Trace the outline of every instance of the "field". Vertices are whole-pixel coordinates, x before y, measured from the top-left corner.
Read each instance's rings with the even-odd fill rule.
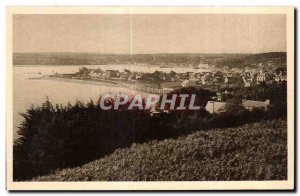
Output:
[[[142,144],[134,144],[128,148],[118,149],[112,154],[91,162],[80,167],[63,169],[55,171],[48,175],[35,178],[32,181],[197,181],[214,181],[251,180],[283,180],[287,179],[287,122],[284,120],[273,120],[271,121],[263,121],[256,123],[247,124],[239,127],[222,129],[214,129],[206,131],[198,131],[192,134],[174,139],[168,139],[161,141],[153,141]]]

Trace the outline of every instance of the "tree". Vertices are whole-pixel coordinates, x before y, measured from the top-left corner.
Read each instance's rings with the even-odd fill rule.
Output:
[[[225,107],[226,109],[226,113],[232,114],[236,114],[242,111],[245,111],[245,109],[242,104],[242,100],[240,99],[235,98],[227,100]]]

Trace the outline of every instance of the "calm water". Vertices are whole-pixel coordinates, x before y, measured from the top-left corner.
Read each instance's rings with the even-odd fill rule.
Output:
[[[79,66],[64,66],[42,67],[13,67],[13,116],[14,134],[14,138],[18,137],[17,136],[17,130],[18,126],[22,123],[23,117],[18,113],[23,113],[32,105],[41,105],[41,103],[45,102],[47,95],[52,104],[61,104],[65,105],[69,102],[72,104],[79,100],[87,103],[90,99],[97,100],[101,94],[110,93],[124,93],[128,95],[135,94],[139,92],[125,88],[110,86],[102,86],[87,84],[64,82],[60,81],[44,80],[35,80],[30,78],[34,77],[38,77],[45,74],[56,73],[70,73],[78,71]],[[142,92],[143,96],[146,94]]]

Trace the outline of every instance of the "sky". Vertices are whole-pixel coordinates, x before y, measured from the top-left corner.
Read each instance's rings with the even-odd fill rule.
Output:
[[[286,22],[286,16],[270,14],[266,15],[260,14],[199,14],[139,15],[125,15],[117,14],[109,15],[105,14],[89,15],[80,15],[37,14],[33,15],[14,15],[13,20],[13,52],[87,52],[132,54],[163,53],[250,53],[273,52],[285,52],[287,47]]]

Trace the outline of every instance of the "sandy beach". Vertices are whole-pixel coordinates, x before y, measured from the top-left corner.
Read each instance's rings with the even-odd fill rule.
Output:
[[[64,82],[85,84],[98,86],[113,87],[119,87],[126,88],[132,90],[140,91],[140,92],[156,94],[161,94],[170,92],[169,90],[159,89],[159,88],[143,86],[143,84],[138,84],[138,82],[133,82],[115,81],[104,79],[99,79],[95,80],[89,79],[77,79],[69,78],[53,77],[44,76],[36,78],[32,78],[30,79],[39,80],[48,80]]]
[[[69,78],[51,77],[47,77],[43,76],[45,77],[35,78],[30,78],[33,80],[51,80],[63,82],[86,84],[100,86],[122,86],[119,83],[111,81],[105,80],[89,80],[73,79]]]

